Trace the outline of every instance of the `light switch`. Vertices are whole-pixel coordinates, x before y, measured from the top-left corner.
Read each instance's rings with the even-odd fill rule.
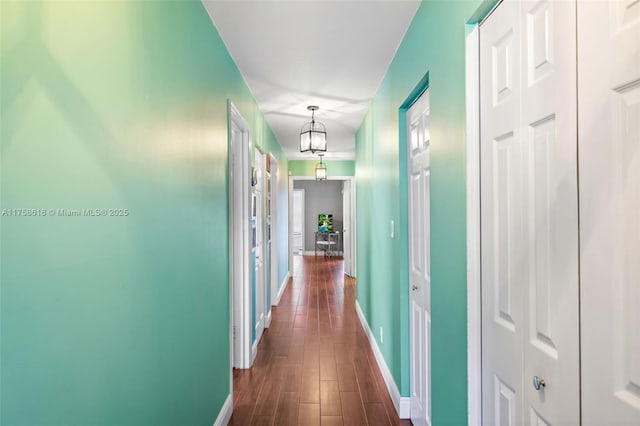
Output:
[[[395,225],[394,220],[391,220],[390,223],[390,238],[393,239],[395,238]]]

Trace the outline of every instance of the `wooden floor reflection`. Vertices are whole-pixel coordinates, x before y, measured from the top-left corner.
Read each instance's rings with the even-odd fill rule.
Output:
[[[278,306],[273,308],[271,327],[266,330],[258,347],[258,352],[253,368],[246,370],[234,370],[234,410],[230,424],[235,425],[372,425],[411,425],[409,421],[398,418],[365,334],[359,322],[355,309],[355,280],[344,276],[342,259],[307,256],[295,256],[295,274],[284,293]]]

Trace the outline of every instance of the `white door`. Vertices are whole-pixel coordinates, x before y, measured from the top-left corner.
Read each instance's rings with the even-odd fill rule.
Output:
[[[294,189],[292,199],[292,250],[294,254],[298,254],[300,255],[304,253],[304,245],[305,237],[304,233],[305,223],[305,189]]]
[[[351,263],[351,181],[345,180],[343,183],[343,227],[342,244],[344,264],[344,273],[347,275],[352,276]]]
[[[431,425],[430,392],[430,197],[430,134],[429,121],[430,109],[429,90],[427,89],[407,112],[408,132],[407,136],[408,146],[408,167],[409,211],[410,307],[411,365],[411,419],[414,425]]]
[[[584,426],[609,425],[640,425],[640,268],[640,1],[620,1],[578,2],[578,67],[580,195],[581,306],[582,418]]]
[[[575,32],[575,2],[531,1],[505,0],[480,27],[481,139],[482,339],[482,371],[483,425],[576,425],[580,423],[579,376],[579,328],[578,235]]]
[[[266,286],[265,263],[266,254],[265,233],[265,183],[264,156],[257,148],[255,151],[255,171],[256,183],[254,187],[255,203],[255,218],[256,222],[255,237],[255,299],[255,341],[259,342],[265,327],[266,313]]]

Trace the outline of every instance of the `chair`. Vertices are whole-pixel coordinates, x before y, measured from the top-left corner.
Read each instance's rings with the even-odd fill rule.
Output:
[[[339,247],[339,232],[327,232],[317,231],[315,234],[315,256],[317,256],[318,251],[324,252],[325,256],[334,256],[338,254],[337,251]]]

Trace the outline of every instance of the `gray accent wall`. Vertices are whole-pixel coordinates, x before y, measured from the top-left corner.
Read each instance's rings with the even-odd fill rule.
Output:
[[[333,215],[334,230],[343,230],[343,197],[342,193],[343,181],[335,180],[320,181],[310,180],[294,180],[294,189],[305,189],[305,251],[313,251],[315,246],[315,233],[318,227],[317,222],[318,214],[323,213]]]

